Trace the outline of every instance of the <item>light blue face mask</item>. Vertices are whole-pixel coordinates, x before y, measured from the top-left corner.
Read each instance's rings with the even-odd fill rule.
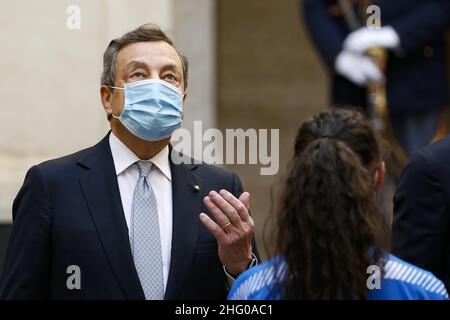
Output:
[[[123,110],[119,117],[111,115],[117,119],[134,135],[144,140],[151,141],[158,141],[170,137],[175,130],[181,126],[182,122],[182,105],[183,99],[181,90],[165,81],[158,79],[150,79],[126,84],[123,88],[119,87],[110,86],[111,88],[124,90],[125,101]]]

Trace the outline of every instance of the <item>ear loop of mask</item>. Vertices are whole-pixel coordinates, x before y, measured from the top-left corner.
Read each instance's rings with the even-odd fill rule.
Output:
[[[115,89],[124,90],[124,87],[109,86],[108,86],[109,87]]]
[[[109,86],[108,87],[110,88],[122,90],[124,90],[124,89],[123,87]],[[120,118],[120,114],[119,116],[115,116],[113,113],[111,114],[113,118],[118,119]]]

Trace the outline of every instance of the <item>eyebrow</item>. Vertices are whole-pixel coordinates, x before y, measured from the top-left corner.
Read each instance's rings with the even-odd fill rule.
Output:
[[[141,61],[135,60],[131,60],[126,66],[126,71],[129,71],[134,68],[141,68],[147,70],[148,70],[148,67],[146,63]],[[169,63],[169,64],[164,65],[161,69],[161,71],[165,71],[170,70],[175,71],[181,75],[182,73],[181,71],[176,64]]]
[[[165,71],[169,70],[176,71],[178,73],[182,74],[177,65],[169,63],[170,64],[164,65],[161,69],[161,71]]]

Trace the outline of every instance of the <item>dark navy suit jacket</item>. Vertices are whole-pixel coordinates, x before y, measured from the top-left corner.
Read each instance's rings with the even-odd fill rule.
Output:
[[[450,0],[376,0],[372,2],[380,7],[382,24],[392,26],[399,36],[403,53],[399,55],[390,53],[386,76],[387,80],[387,92],[391,114],[395,115],[413,112],[419,112],[441,108],[447,106],[449,102],[449,85],[448,85],[444,35],[450,24]],[[336,4],[338,0],[299,0],[303,5],[304,18],[313,40],[319,51],[332,73],[332,104],[336,106],[366,106],[366,91],[347,80],[334,72],[334,65],[337,55],[341,52],[344,40],[350,31],[343,16],[332,16],[329,10],[331,5]]]
[[[0,299],[145,299],[134,264],[129,243],[128,230],[124,215],[112,156],[107,135],[101,142],[94,146],[71,155],[34,166],[28,171],[24,183],[13,204],[13,228],[4,264],[3,274],[0,281]],[[171,161],[173,200],[173,232],[171,262],[165,299],[225,299],[227,293],[225,273],[218,257],[217,241],[203,225],[197,216],[201,212],[209,213],[203,206],[203,198],[211,190],[227,189],[237,197],[243,192],[239,178],[235,174],[213,166],[202,164],[186,164],[176,165]],[[71,265],[78,265],[81,271],[81,289],[69,290],[66,284],[68,276],[67,267]],[[200,186],[200,191],[193,190],[195,185]]]
[[[447,290],[450,290],[450,135],[420,151],[413,153],[401,176],[394,200],[393,251],[398,256],[411,263],[430,271],[445,283]]]

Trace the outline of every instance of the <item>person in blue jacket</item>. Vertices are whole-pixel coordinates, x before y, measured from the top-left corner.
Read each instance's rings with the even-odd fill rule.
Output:
[[[449,299],[444,284],[431,273],[403,261],[389,253],[389,229],[387,220],[377,207],[376,193],[383,183],[385,170],[375,136],[369,124],[359,112],[340,109],[321,113],[301,126],[298,132],[295,144],[295,151],[285,183],[282,199],[274,221],[275,229],[274,237],[276,250],[273,258],[245,272],[238,277],[229,293],[228,298],[233,300],[258,299]]]
[[[427,145],[438,136],[438,128],[446,130],[443,119],[449,104],[449,88],[445,40],[445,34],[450,25],[450,0],[441,0],[300,0],[305,23],[313,41],[329,70],[332,82],[331,104],[337,107],[354,106],[365,108],[367,100],[366,86],[372,81],[385,79],[390,117],[395,136],[408,154]],[[380,10],[381,28],[367,28],[367,21],[361,21],[359,27],[352,27],[345,15],[344,2],[348,3],[357,17],[366,4],[375,4]],[[390,51],[385,76],[365,53],[370,47],[381,47]]]

